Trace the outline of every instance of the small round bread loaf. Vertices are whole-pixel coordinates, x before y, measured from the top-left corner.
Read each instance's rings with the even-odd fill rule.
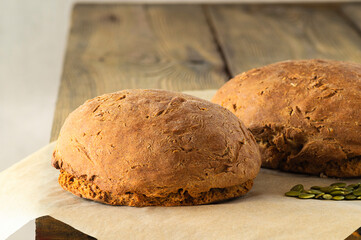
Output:
[[[253,137],[240,120],[228,110],[216,104],[189,95],[161,90],[125,90],[119,92],[103,95],[87,101],[70,114],[62,127],[52,159],[52,165],[60,170],[59,183],[65,189],[78,196],[113,205],[146,206],[167,206],[204,204],[221,201],[241,196],[249,191],[260,168],[261,160],[258,147]]]
[[[262,166],[286,171],[337,177],[354,177],[361,176],[361,65],[353,63],[325,60],[300,60],[280,62],[248,71],[237,76],[228,82],[217,92],[212,101],[230,110],[240,118],[251,131],[259,144],[262,157]]]

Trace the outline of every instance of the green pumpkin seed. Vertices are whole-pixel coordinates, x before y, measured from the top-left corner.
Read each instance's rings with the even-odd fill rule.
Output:
[[[361,188],[359,188],[355,190],[354,189],[353,194],[356,196],[361,196]]]
[[[291,197],[296,197],[300,195],[302,193],[298,191],[288,191],[290,192],[286,192],[285,195]]]
[[[359,184],[351,184],[346,187],[347,188],[358,188],[359,186]]]
[[[321,193],[317,195],[316,194],[315,198],[318,199],[322,197],[325,193]]]
[[[343,191],[336,190],[338,191],[332,191],[330,194],[334,196],[339,195],[345,195],[345,192]]]
[[[328,200],[332,199],[332,195],[328,194],[325,194],[321,197],[324,199]]]
[[[342,200],[346,197],[339,195],[332,197],[332,200]]]
[[[357,198],[355,195],[350,194],[350,195],[345,196],[345,199],[349,200],[353,200]]]
[[[302,184],[298,184],[294,186],[289,190],[292,191],[296,191],[300,192],[304,190],[304,188]]]
[[[302,193],[298,195],[298,198],[304,199],[308,199],[316,197],[315,196],[315,194],[303,193]]]
[[[320,191],[321,191],[325,193],[329,193],[332,191],[330,190],[334,190],[330,187],[321,187]]]
[[[315,194],[320,194],[324,192],[317,190],[314,189],[311,189],[311,190],[306,191],[306,193]]]
[[[342,188],[343,188],[348,184],[341,182],[336,182],[338,183],[334,183],[329,186],[334,186]]]
[[[344,195],[348,195],[353,193],[353,191],[347,190],[345,188]]]
[[[320,186],[312,186],[310,189],[306,190],[302,184],[298,184],[291,188],[290,192],[285,193],[286,196],[297,197],[303,199],[309,199],[313,198],[331,200],[329,199],[338,200],[344,200],[342,199],[351,200],[361,200],[361,183],[356,183],[347,185],[346,183],[341,182],[337,182],[332,184],[329,186],[322,187]]]

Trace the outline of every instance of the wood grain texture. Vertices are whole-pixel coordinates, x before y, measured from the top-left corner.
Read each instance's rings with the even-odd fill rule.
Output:
[[[78,240],[93,240],[96,239],[83,233],[66,224],[59,221],[53,218],[48,216],[44,216],[37,219],[36,220],[36,240],[63,240],[67,239]]]
[[[74,8],[63,71],[51,136],[51,140],[55,140],[62,124],[68,114],[87,99],[105,93],[127,88],[158,88],[181,91],[214,88],[221,86],[229,78],[228,71],[233,75],[249,69],[273,62],[288,59],[315,58],[328,58],[361,62],[361,43],[359,34],[334,8],[272,5],[268,6],[226,5],[201,6],[195,5],[156,5],[152,6],[136,5],[89,5],[79,4]],[[36,239],[94,239],[53,218],[46,216],[36,220]],[[350,239],[361,239],[356,231]],[[222,51],[218,51],[219,46]]]
[[[54,118],[51,140],[56,140],[60,129],[67,115],[86,100],[101,94],[128,88],[157,88],[173,90],[192,90],[214,88],[221,86],[229,78],[224,71],[224,66],[201,6],[179,6],[175,5],[167,6],[119,5],[89,5],[79,4],[73,9],[71,30],[70,30],[63,71]],[[36,233],[37,239],[94,239],[53,218],[46,216],[36,220]]]
[[[230,5],[226,6],[208,6],[207,12],[214,29],[217,34],[218,40],[224,53],[228,65],[232,76],[252,68],[261,66],[282,60],[295,59],[326,58],[330,59],[351,61],[361,63],[361,39],[357,32],[350,26],[334,8],[322,7],[314,7],[291,5],[287,6],[273,5]]]
[[[221,86],[228,78],[224,71],[224,66],[209,28],[201,6],[193,5],[171,5],[167,6],[157,5],[152,6],[138,5],[113,5],[81,4],[74,7],[72,18],[72,22],[65,59],[64,66],[53,125],[51,140],[55,140],[62,124],[68,114],[87,99],[94,97],[101,94],[129,88],[155,88],[173,90],[190,90],[216,88]]]
[[[345,239],[346,240],[361,240],[361,234],[360,236],[361,228],[360,228],[354,232]]]
[[[361,3],[354,3],[352,4],[344,4],[341,8],[341,10],[344,16],[351,21],[354,26],[358,28],[358,32],[361,33]]]

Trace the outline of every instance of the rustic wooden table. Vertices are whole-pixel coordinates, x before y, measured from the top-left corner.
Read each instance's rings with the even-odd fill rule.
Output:
[[[80,4],[74,7],[62,77],[50,140],[56,140],[61,126],[68,114],[87,99],[106,93],[128,88],[158,88],[179,91],[218,88],[233,76],[243,71],[281,60],[292,59],[325,58],[352,61],[361,63],[361,4],[348,4],[316,5],[126,5]],[[36,239],[94,239],[46,215],[36,220]],[[361,239],[356,231],[348,239]]]

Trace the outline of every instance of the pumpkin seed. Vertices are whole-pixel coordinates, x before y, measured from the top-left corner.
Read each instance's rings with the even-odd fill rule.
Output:
[[[302,193],[298,195],[298,198],[304,199],[308,199],[316,197],[315,196],[315,194],[303,193]]]
[[[292,191],[296,191],[300,192],[304,190],[304,188],[302,184],[298,184],[294,186],[289,190]]]
[[[355,190],[354,189],[353,194],[356,196],[361,196],[361,188],[359,188]]]
[[[332,200],[342,200],[346,197],[339,195],[332,197]]]
[[[358,188],[359,186],[359,184],[351,184],[346,187],[347,188]]]
[[[302,193],[298,191],[288,191],[290,192],[286,192],[285,195],[291,197],[296,197],[300,195]]]
[[[321,197],[324,199],[328,200],[332,199],[332,195],[328,194],[325,194]]]
[[[313,194],[320,194],[324,192],[318,190],[312,189],[307,191],[306,192],[306,193]]]
[[[331,187],[321,187],[320,191],[324,192],[325,193],[330,193],[332,189]]]
[[[325,193],[321,193],[317,195],[316,194],[315,198],[318,199],[322,197]]]
[[[343,191],[336,190],[338,191],[332,191],[330,194],[334,196],[339,195],[345,195],[345,192]]]
[[[353,200],[357,198],[355,195],[351,194],[346,196],[345,195],[345,199],[349,200]]]
[[[356,200],[361,200],[361,183],[356,183],[347,185],[346,183],[342,182],[332,183],[330,186],[324,186],[324,187],[316,185],[307,190],[302,184],[298,184],[292,187],[290,191],[285,193],[286,196],[293,197],[297,197],[303,199],[309,199],[314,198],[318,199],[335,200],[353,200],[358,199]]]
[[[344,195],[348,195],[354,193],[352,192],[354,191],[345,189],[344,194]]]
[[[341,182],[336,182],[338,183],[334,183],[329,186],[334,186],[343,188],[348,184]]]

